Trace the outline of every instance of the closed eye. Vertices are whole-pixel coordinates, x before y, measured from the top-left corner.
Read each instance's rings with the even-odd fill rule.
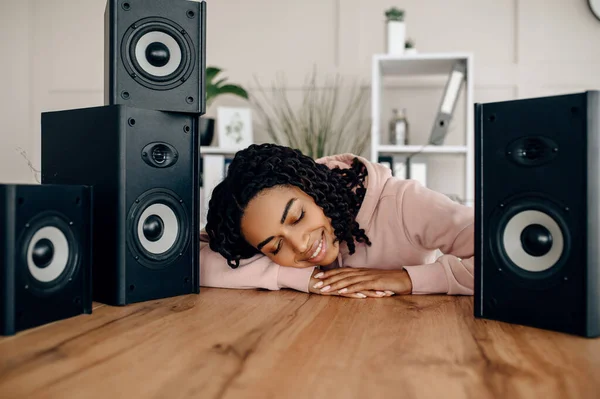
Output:
[[[277,246],[276,250],[270,252],[272,253],[270,254],[277,255],[281,248],[281,239],[279,242],[278,248]]]
[[[297,220],[292,223],[292,225],[296,225],[297,224],[304,218],[305,214],[304,208],[303,210],[302,208],[301,213]],[[280,240],[277,247],[274,251],[271,251],[271,254],[276,255],[278,254],[282,246],[282,241]]]
[[[303,218],[305,214],[304,209],[302,209],[301,213],[298,219],[291,224],[295,225],[300,222]]]

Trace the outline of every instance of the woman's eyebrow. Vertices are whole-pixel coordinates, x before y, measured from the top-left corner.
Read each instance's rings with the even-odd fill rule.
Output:
[[[286,205],[280,222],[283,225],[286,219],[290,208],[294,202],[295,200],[296,202],[297,198],[293,198],[289,200]]]
[[[287,217],[289,210],[293,204],[297,199],[298,198],[291,198],[287,203],[284,209],[280,222],[283,225]],[[262,248],[269,242],[274,238],[274,236],[270,236],[257,245],[257,249],[262,252]]]

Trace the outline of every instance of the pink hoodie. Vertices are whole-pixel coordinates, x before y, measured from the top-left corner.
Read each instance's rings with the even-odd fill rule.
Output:
[[[385,269],[406,269],[412,281],[413,294],[473,295],[474,285],[474,209],[458,204],[444,195],[428,189],[414,181],[395,178],[388,167],[358,157],[367,167],[368,173],[366,194],[356,219],[371,241],[372,246],[357,242],[355,254],[350,255],[346,243],[341,243],[336,267],[355,267]],[[278,266],[262,253],[241,261],[237,269],[230,268],[223,257],[209,248],[207,234],[202,231],[200,239],[200,282],[201,286],[243,289],[261,289],[276,290],[288,288],[309,293],[309,283],[314,267],[300,269]],[[316,160],[331,167],[349,168],[355,155],[343,154]],[[437,248],[443,254],[436,258]]]

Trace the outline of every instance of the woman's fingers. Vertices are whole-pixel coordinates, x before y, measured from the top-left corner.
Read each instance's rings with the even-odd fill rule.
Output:
[[[352,273],[359,272],[368,269],[362,268],[340,267],[342,268],[337,268],[326,271],[321,272],[316,274],[314,277],[319,279],[324,280],[337,275],[351,272]]]
[[[362,283],[373,280],[373,276],[357,275],[350,275],[343,277],[339,278],[330,283],[325,282],[319,287],[320,292],[327,293],[337,293],[344,294],[345,292],[341,290],[355,284]],[[371,290],[372,288],[367,286],[363,286],[365,290]],[[354,290],[353,292],[361,291],[359,290]]]
[[[345,267],[317,273],[311,281],[312,286],[310,291],[319,293],[323,295],[335,295],[353,298],[380,298],[395,295],[395,292],[383,289],[386,284],[380,279],[383,277],[379,271],[371,269],[361,268],[353,268]]]
[[[365,275],[359,272],[353,271],[349,271],[337,274],[324,279],[319,279],[313,286],[314,289],[320,289],[321,292],[331,291],[332,289],[343,288],[343,284],[341,287],[339,281],[345,281],[351,278],[360,278]]]
[[[358,292],[369,291],[376,292],[381,296],[386,296],[385,291],[378,289],[377,285],[377,281],[371,279],[368,280],[359,280],[352,282],[349,281],[344,287],[337,291],[341,294],[353,294]]]

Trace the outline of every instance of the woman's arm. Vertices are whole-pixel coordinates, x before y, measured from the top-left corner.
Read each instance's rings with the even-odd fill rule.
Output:
[[[267,257],[260,254],[248,259],[242,259],[238,268],[234,269],[230,268],[225,258],[218,253],[211,250],[208,243],[208,236],[202,231],[200,237],[200,286],[242,289],[260,289],[276,290],[287,288],[309,293],[309,284],[314,268],[298,268],[282,267],[273,262]]]
[[[473,295],[474,285],[474,209],[470,207],[459,204],[442,194],[424,187],[416,182],[402,185],[406,188],[398,196],[398,217],[408,239],[417,248],[428,250],[434,250],[439,249],[443,254],[434,263],[422,265],[408,265],[404,267],[412,281],[412,294],[424,294],[445,293],[451,295]]]

